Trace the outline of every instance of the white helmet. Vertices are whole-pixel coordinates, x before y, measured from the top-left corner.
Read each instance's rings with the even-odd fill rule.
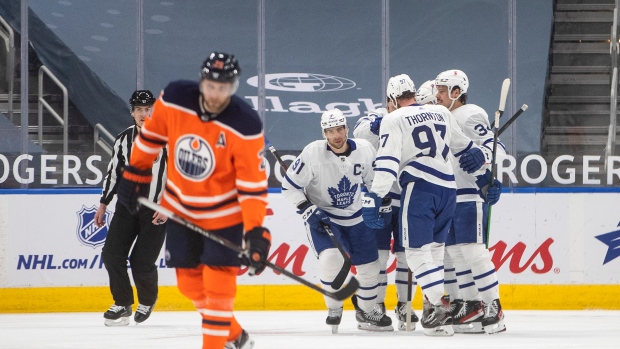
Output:
[[[437,92],[435,86],[435,80],[428,80],[421,85],[418,90],[416,94],[416,99],[417,103],[421,105],[431,103],[436,105],[436,96]]]
[[[336,108],[326,111],[322,114],[321,119],[321,127],[323,130],[334,127],[339,126],[343,126],[347,127],[347,123],[346,118],[340,110]]]
[[[469,86],[469,81],[467,76],[462,70],[448,70],[441,73],[436,77],[435,82],[436,86],[447,86],[450,93],[453,88],[458,86],[460,90],[460,95],[455,99],[458,99],[461,95],[466,94]]]
[[[396,99],[402,96],[406,92],[416,92],[415,86],[413,82],[410,77],[406,74],[400,74],[389,79],[387,87],[387,96],[392,103],[393,103],[394,107],[398,108],[398,105]]]

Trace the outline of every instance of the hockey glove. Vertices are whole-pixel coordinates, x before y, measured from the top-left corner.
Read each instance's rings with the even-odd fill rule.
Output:
[[[271,244],[271,234],[267,228],[258,226],[245,233],[244,238],[246,247],[242,254],[239,256],[242,264],[248,266],[249,275],[252,276],[260,274],[266,268],[265,262],[267,259]]]
[[[150,185],[152,178],[152,174],[151,169],[141,170],[132,166],[126,166],[117,188],[118,201],[129,210],[130,213],[134,214],[138,212],[139,205],[137,201],[139,197],[148,197]]]
[[[502,186],[501,182],[495,178],[492,185],[490,185],[491,171],[488,169],[484,175],[476,176],[477,180],[476,181],[477,186],[480,188],[480,196],[484,199],[487,204],[492,205],[498,202],[501,194]],[[486,192],[486,197],[485,194],[485,190]]]
[[[323,210],[322,210],[315,205],[305,200],[303,203],[299,205],[297,213],[301,215],[304,220],[313,231],[324,232],[326,233],[325,229],[322,226],[322,224],[329,224],[330,220]]]
[[[382,120],[383,117],[377,115],[370,123],[370,130],[373,134],[378,135],[379,135],[380,127]]]
[[[369,192],[364,194],[362,201],[362,216],[364,221],[367,226],[373,229],[381,229],[391,221],[392,212],[391,207],[391,198],[379,198],[374,192]]]
[[[479,148],[475,147],[467,151],[465,154],[461,155],[459,160],[460,166],[464,171],[471,174],[481,168],[485,163],[485,157],[482,151]]]

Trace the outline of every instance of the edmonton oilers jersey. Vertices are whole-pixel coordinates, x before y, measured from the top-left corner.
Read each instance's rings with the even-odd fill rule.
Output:
[[[193,81],[174,81],[166,87],[155,103],[152,117],[146,120],[141,132],[132,149],[131,164],[142,169],[149,168],[162,147],[168,144],[168,175],[162,201],[163,206],[207,229],[219,229],[232,226],[243,222],[246,231],[263,224],[267,202],[267,181],[264,161],[264,138],[262,124],[256,112],[245,102],[236,96],[232,96],[230,103],[219,115],[207,122],[201,120],[200,95],[198,83]]]
[[[347,139],[348,144],[352,148],[349,156],[340,156],[331,150],[326,140],[315,141],[306,146],[288,169],[285,178],[282,183],[283,195],[296,206],[305,200],[304,191],[310,201],[325,212],[334,223],[345,226],[351,226],[362,222],[361,209],[361,190],[364,185],[369,187],[372,181],[373,173],[372,164],[375,158],[375,150],[368,141],[361,139]]]

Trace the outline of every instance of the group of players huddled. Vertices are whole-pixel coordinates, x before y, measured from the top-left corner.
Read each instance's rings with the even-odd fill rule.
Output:
[[[315,141],[306,146],[287,171],[282,184],[283,195],[297,207],[304,220],[309,241],[319,260],[322,288],[333,292],[332,283],[343,263],[343,258],[323,227],[327,224],[349,255],[351,262],[356,268],[360,288],[352,298],[359,330],[394,331],[384,304],[387,281],[386,269],[392,238],[396,264],[396,285],[398,302],[395,310],[399,330],[413,329],[419,320],[410,304],[418,284],[423,294],[422,328],[428,336],[449,336],[455,333],[496,333],[505,331],[497,275],[486,245],[488,207],[499,201],[502,185],[497,179],[490,180],[493,158],[505,155],[505,147],[498,141],[496,155],[492,152],[494,137],[486,112],[478,106],[467,103],[468,78],[462,70],[447,70],[417,89],[409,76],[404,73],[390,78],[387,87],[387,108],[374,109],[358,120],[353,133],[356,138],[349,138],[346,118],[339,109],[328,110],[321,115],[322,140]],[[326,322],[335,334],[342,318],[343,302],[325,296],[328,313]]]
[[[309,143],[288,169],[282,185],[283,195],[296,205],[305,222],[309,242],[319,259],[322,288],[333,291],[332,282],[342,268],[344,259],[334,242],[341,244],[357,271],[360,287],[353,299],[359,330],[394,331],[384,305],[387,279],[385,270],[392,238],[397,261],[396,278],[398,302],[395,310],[400,330],[412,329],[419,320],[410,305],[416,285],[420,286],[425,300],[421,321],[425,334],[435,336],[451,335],[455,332],[490,333],[505,331],[496,273],[485,245],[487,209],[499,200],[502,183],[492,179],[489,169],[494,156],[506,154],[500,143],[496,155],[491,150],[494,137],[485,111],[467,102],[468,79],[462,71],[450,69],[416,90],[412,80],[404,74],[390,78],[387,90],[387,109],[374,110],[359,120],[353,133],[357,138],[349,139],[346,117],[336,108],[321,115],[322,140]],[[155,99],[150,91],[137,90],[129,101],[135,124],[117,137],[95,224],[104,226],[106,207],[116,193],[119,200],[103,255],[115,304],[104,314],[106,326],[128,326],[134,301],[126,264],[130,259],[139,302],[134,321],[139,324],[149,318],[157,300],[157,271],[154,263],[163,240],[164,222],[166,265],[175,269],[179,291],[194,304],[201,317],[203,349],[251,349],[255,342],[237,321],[233,313],[238,272],[241,264],[248,266],[250,276],[264,271],[271,246],[271,233],[263,225],[267,203],[267,178],[264,160],[264,131],[260,118],[250,105],[235,95],[241,70],[234,55],[213,51],[202,64],[199,81],[174,80]],[[328,313],[326,323],[336,332],[342,316],[343,302],[325,297]],[[156,211],[138,204],[140,197],[162,204]],[[241,247],[241,254],[217,242],[223,238]],[[207,233],[200,234],[177,219],[183,219]],[[326,224],[336,240],[327,235]]]

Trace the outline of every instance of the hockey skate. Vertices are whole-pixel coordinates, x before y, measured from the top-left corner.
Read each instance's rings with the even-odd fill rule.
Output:
[[[504,316],[502,308],[499,299],[495,299],[490,303],[485,305],[485,312],[484,317],[482,320],[482,324],[484,331],[488,334],[493,334],[503,332],[507,330],[504,323]]]
[[[104,313],[105,323],[104,321],[105,326],[125,326],[129,325],[130,320],[129,318],[132,313],[131,306],[125,306],[113,305]]]
[[[386,332],[393,331],[392,323],[391,318],[381,312],[380,304],[375,304],[375,306],[370,312],[366,312],[359,308],[357,302],[357,297],[354,295],[351,299],[355,309],[356,315],[356,319],[358,322],[358,329],[363,330],[379,332]]]
[[[407,302],[398,302],[395,311],[397,317],[399,321],[398,324],[398,329],[401,331],[407,331],[406,325],[407,317]],[[419,320],[418,316],[415,313],[413,309],[411,309],[411,331],[415,330],[416,324]]]
[[[481,301],[465,301],[461,299],[458,299],[451,303],[453,309],[451,314],[453,319],[453,328],[455,333],[463,333],[472,334],[485,333],[482,326],[482,320],[484,316],[484,306]]]
[[[250,338],[248,333],[244,330],[242,330],[242,332],[240,336],[237,340],[227,342],[224,348],[225,349],[252,349],[254,345],[254,340]]]
[[[326,319],[326,324],[330,326],[331,326],[332,332],[334,334],[338,333],[338,326],[341,322],[343,310],[342,306],[341,308],[333,309],[328,309],[328,315]]]
[[[139,304],[136,310],[136,312],[134,316],[134,321],[138,324],[143,322],[148,319],[154,307],[154,305],[150,306]]]
[[[452,321],[451,310],[448,297],[442,297],[440,305],[432,305],[425,296],[423,306],[423,312],[421,324],[424,329],[424,334],[428,336],[451,336],[455,333],[452,327]]]

